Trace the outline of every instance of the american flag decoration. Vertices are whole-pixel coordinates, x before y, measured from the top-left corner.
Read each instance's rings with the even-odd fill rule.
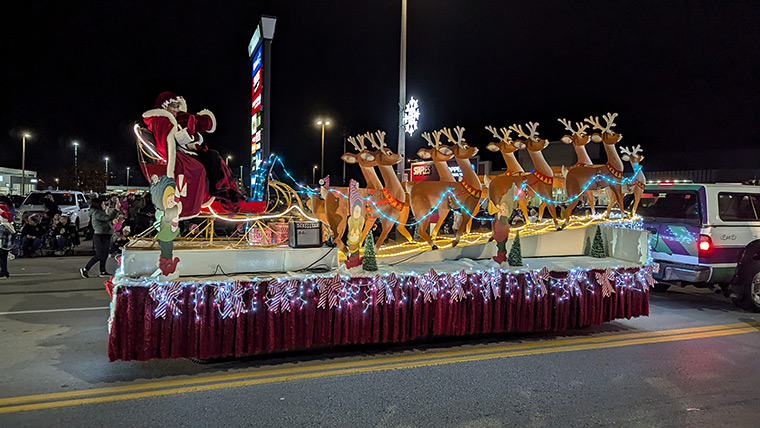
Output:
[[[246,291],[246,287],[241,283],[236,281],[232,283],[226,283],[216,286],[214,302],[218,305],[222,318],[226,318],[233,315],[238,316],[244,311],[244,305],[243,296]]]
[[[342,292],[343,294],[343,282],[340,276],[337,274],[333,277],[321,277],[317,279],[319,293],[318,308],[323,308],[327,307],[332,308],[339,305]]]
[[[424,301],[427,303],[431,302],[437,295],[437,284],[439,279],[437,274],[432,267],[429,271],[419,278],[417,285],[419,289],[423,292],[424,296]]]
[[[159,318],[165,318],[168,309],[172,310],[172,314],[176,316],[182,313],[177,305],[178,301],[178,296],[181,294],[182,288],[181,284],[177,282],[171,282],[169,283],[154,283],[149,286],[149,294],[158,304],[154,311],[154,315]]]
[[[615,293],[615,289],[610,282],[614,278],[613,274],[613,270],[611,268],[607,268],[604,272],[599,272],[595,273],[596,278],[599,283],[602,287],[602,293],[604,297],[609,297],[613,293]]]
[[[550,274],[549,270],[545,266],[540,270],[534,270],[529,273],[533,282],[537,287],[538,291],[537,293],[541,298],[547,294],[547,286],[545,282],[550,279]]]
[[[490,293],[494,298],[500,298],[500,290],[501,276],[499,272],[495,270],[483,272],[482,277],[485,291],[482,296],[487,300]]]
[[[280,312],[291,311],[292,302],[291,300],[295,295],[298,284],[297,280],[278,279],[270,281],[267,291],[267,305],[270,311],[276,313]]]

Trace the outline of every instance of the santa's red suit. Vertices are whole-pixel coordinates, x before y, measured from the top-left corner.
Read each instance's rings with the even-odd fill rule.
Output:
[[[167,176],[172,170],[182,204],[180,219],[193,217],[199,213],[202,206],[211,202],[213,197],[217,197],[226,210],[236,211],[243,198],[232,179],[230,170],[216,151],[210,150],[203,142],[202,133],[212,133],[216,128],[216,119],[209,110],[202,110],[196,114],[188,114],[184,98],[171,92],[163,92],[158,98],[154,109],[144,112],[143,119],[149,130],[153,132],[158,153],[162,157],[167,160]],[[166,108],[170,106],[180,105],[179,109],[174,109],[174,114]],[[172,159],[168,153],[175,153],[172,166]]]

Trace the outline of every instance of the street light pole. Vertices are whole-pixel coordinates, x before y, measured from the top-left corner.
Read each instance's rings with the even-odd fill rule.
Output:
[[[126,187],[127,193],[129,190],[129,185],[130,173],[130,169],[129,165],[126,169]]]
[[[59,190],[59,178],[55,178],[56,186],[56,190]]]
[[[345,128],[342,129],[343,145],[343,152],[346,153],[347,151],[346,145],[347,137],[347,132]],[[342,162],[343,169],[342,180],[342,184],[346,186],[346,162]]]
[[[107,191],[107,187],[109,179],[109,175],[108,168],[109,157],[106,157],[104,158],[105,162],[106,182],[105,180],[106,188],[106,193]]]
[[[21,189],[21,197],[25,194],[24,190],[25,180],[25,146],[26,138],[30,137],[29,133],[24,133],[22,137],[22,169],[21,186],[20,191]]]
[[[73,142],[75,154],[74,160],[75,174],[75,178],[77,190],[79,190],[80,185],[79,182],[78,161],[78,142],[75,141]]]
[[[315,179],[316,173],[317,165],[314,165],[313,170],[312,169],[313,173],[312,184],[316,184],[316,177]]]
[[[401,33],[400,60],[399,103],[398,150],[397,152],[401,160],[397,165],[397,173],[402,181],[405,168],[405,139],[404,112],[406,101],[406,55],[407,45],[406,41],[407,35],[407,0],[402,0]]]
[[[231,155],[227,155],[226,158],[226,162],[227,166],[229,166],[229,162],[232,157]]]
[[[321,126],[321,157],[320,170],[320,174],[325,175],[324,164],[324,151],[325,131],[325,127],[330,125],[330,121],[324,121],[320,119],[316,123]]]

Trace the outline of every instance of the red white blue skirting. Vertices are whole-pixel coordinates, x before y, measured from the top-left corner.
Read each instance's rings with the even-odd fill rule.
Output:
[[[432,269],[423,273],[378,275],[366,277],[315,276],[271,278],[233,281],[213,278],[209,280],[159,283],[149,279],[121,281],[113,291],[108,352],[110,360],[147,360],[155,358],[193,358],[208,359],[349,344],[399,343],[428,337],[469,335],[482,333],[551,331],[596,325],[616,319],[646,316],[649,312],[649,288],[652,284],[651,267],[640,267],[561,271],[530,270],[517,273],[498,269],[437,273]]]

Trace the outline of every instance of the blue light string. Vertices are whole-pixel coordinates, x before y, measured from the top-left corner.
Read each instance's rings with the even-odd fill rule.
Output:
[[[629,184],[635,180],[637,175],[642,169],[640,165],[637,165],[634,169],[633,173],[630,177],[619,180],[615,180],[600,174],[597,174],[588,181],[577,195],[564,201],[554,200],[543,196],[534,191],[535,195],[548,204],[552,204],[556,205],[564,203],[571,203],[580,198],[590,187],[592,185],[596,183],[597,178],[601,178],[611,184]],[[523,181],[521,187],[521,191],[525,191],[528,186],[526,181]],[[518,200],[516,196],[514,200]]]

